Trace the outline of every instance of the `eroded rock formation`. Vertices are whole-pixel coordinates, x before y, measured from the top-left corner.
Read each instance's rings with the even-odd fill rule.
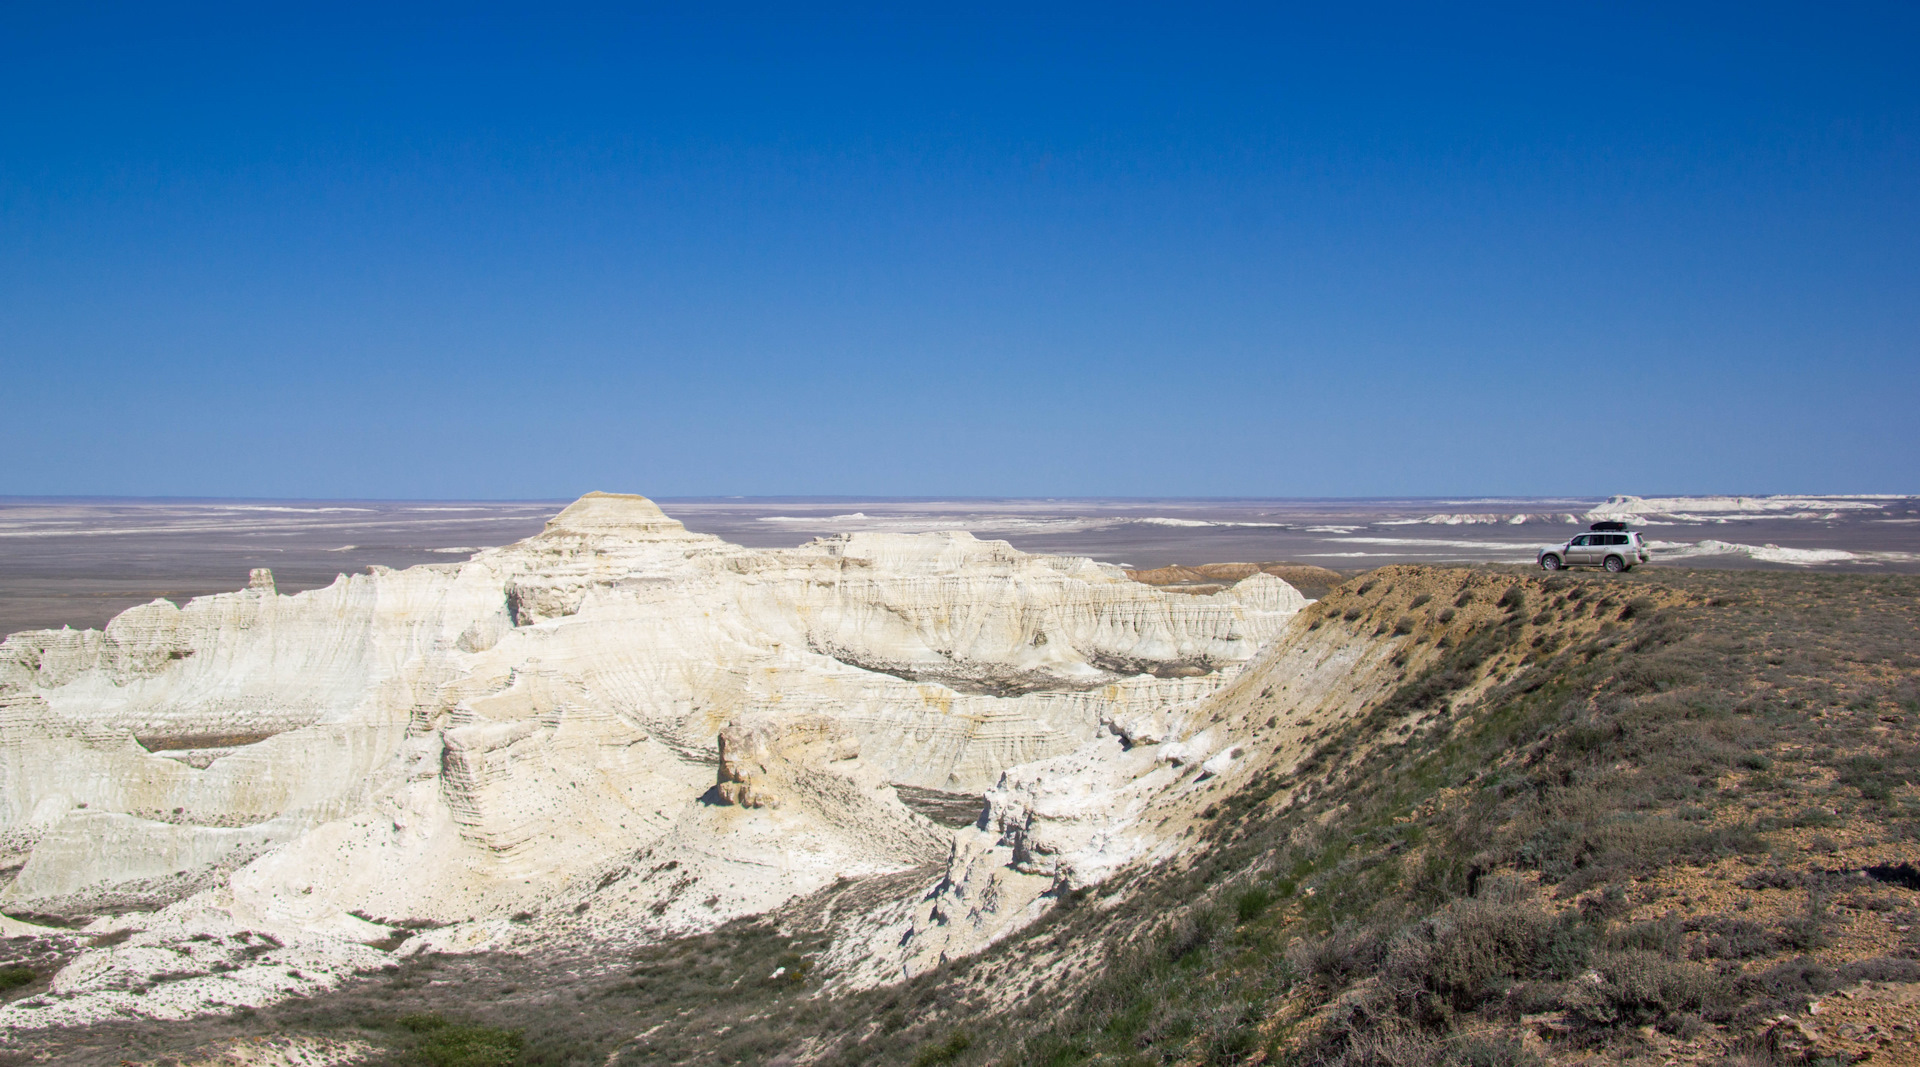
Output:
[[[850,945],[890,924],[910,931],[905,949],[855,970],[881,981],[935,955],[978,947],[1051,886],[1083,884],[1160,846],[1130,828],[1146,800],[1234,757],[1224,733],[1194,735],[1194,715],[1305,603],[1283,580],[1258,572],[1211,596],[1164,594],[1087,559],[1034,556],[966,534],[848,534],[781,551],[753,551],[688,531],[643,497],[591,494],[562,511],[539,536],[459,562],[343,577],[325,589],[281,597],[260,570],[240,592],[133,608],[101,630],[15,633],[0,650],[0,867],[17,867],[0,905],[17,916],[96,916],[92,931],[132,930],[124,942],[86,952],[63,972],[30,1024],[59,1026],[124,1012],[177,1017],[321,986],[395,951],[513,947],[556,936],[651,938],[708,928],[835,882],[926,866],[942,917],[1000,884],[973,935],[933,934],[920,896],[870,920]],[[980,826],[955,834],[908,810],[895,784],[992,798]],[[147,989],[162,962],[171,979]]]

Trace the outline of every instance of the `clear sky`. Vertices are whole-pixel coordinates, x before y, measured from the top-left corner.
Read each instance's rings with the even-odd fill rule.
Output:
[[[1920,490],[1920,5],[1892,4],[939,5],[613,8],[542,5],[8,4],[0,16],[0,494],[554,498],[594,488],[656,494],[1323,496]]]

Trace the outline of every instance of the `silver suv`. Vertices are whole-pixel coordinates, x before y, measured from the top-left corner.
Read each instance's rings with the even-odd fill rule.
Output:
[[[1547,572],[1573,566],[1600,566],[1610,572],[1623,572],[1651,558],[1651,553],[1638,532],[1625,530],[1624,524],[1615,522],[1600,522],[1594,524],[1590,532],[1577,535],[1561,545],[1541,547],[1537,555],[1537,563]]]

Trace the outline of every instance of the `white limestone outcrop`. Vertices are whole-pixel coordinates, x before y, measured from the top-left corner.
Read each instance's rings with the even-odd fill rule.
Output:
[[[1586,513],[1587,519],[1613,519],[1707,523],[1722,523],[1732,520],[1765,518],[1831,520],[1847,512],[1867,512],[1885,509],[1890,502],[1905,499],[1892,495],[1808,496],[1779,495],[1750,497],[1746,496],[1644,497],[1630,495],[1615,495]]]
[[[1124,870],[1178,859],[1194,847],[1216,804],[1258,772],[1284,779],[1312,749],[1319,731],[1350,720],[1442,656],[1443,644],[1417,638],[1394,625],[1412,601],[1448,603],[1469,586],[1476,596],[1456,613],[1462,626],[1497,615],[1504,588],[1499,575],[1460,576],[1389,567],[1378,580],[1380,593],[1333,593],[1332,611],[1294,625],[1204,697],[1147,711],[1109,708],[1106,731],[1064,754],[1009,767],[985,794],[986,808],[976,828],[956,833],[944,875],[918,900],[891,902],[845,924],[823,967],[845,986],[870,985],[922,974],[953,958],[969,955],[1026,927],[1063,896],[1095,892]]]
[[[259,977],[252,963],[171,982],[152,1010],[180,1013],[259,1002],[365,967],[371,953],[509,947],[556,935],[645,938],[705,929],[846,878],[942,863],[1001,870],[1009,893],[1088,878],[1138,852],[1113,815],[1147,793],[1127,746],[1173,750],[1190,710],[1218,689],[1305,604],[1287,583],[1261,573],[1211,597],[1159,592],[1091,560],[1031,555],[963,533],[850,533],[782,551],[754,551],[688,531],[643,497],[591,494],[560,512],[539,536],[464,561],[342,577],[327,588],[281,597],[261,570],[241,592],[131,608],[100,631],[22,632],[0,644],[0,866],[21,865],[0,899],[15,914],[127,914],[95,926],[141,930],[122,947],[85,952],[56,983],[50,1008],[0,1008],[0,1025],[62,1025],[127,1009],[148,949],[195,937],[269,937],[252,957],[307,976],[294,984]],[[955,835],[911,812],[895,794],[894,783],[961,793],[996,789],[991,826]],[[1051,787],[1065,759],[1079,780],[1106,774],[1112,798],[1087,800]]]

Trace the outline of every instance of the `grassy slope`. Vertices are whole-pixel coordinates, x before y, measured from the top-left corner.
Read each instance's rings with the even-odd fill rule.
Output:
[[[616,958],[419,960],[336,995],[191,1028],[141,1024],[94,1035],[149,1058],[226,1035],[278,1030],[364,1037],[408,1063],[435,1029],[399,1020],[425,1012],[522,1032],[513,1055],[522,1063],[880,1063],[1212,1063],[1489,1064],[1579,1060],[1812,1062],[1878,1048],[1874,1063],[1906,1062],[1869,1032],[1808,1034],[1773,1021],[1842,985],[1920,980],[1920,892],[1857,874],[1864,867],[1920,861],[1920,747],[1920,578],[1646,570],[1619,578],[1392,567],[1336,589],[1300,625],[1338,632],[1406,665],[1403,683],[1344,720],[1325,719],[1304,759],[1277,745],[1271,768],[1218,793],[1191,815],[1187,859],[1068,898],[1036,926],[989,952],[896,987],[828,998],[796,970],[820,945],[796,912]],[[1247,678],[1234,714],[1257,726],[1271,685]],[[1920,1009],[1893,1005],[1871,1016],[1893,1042]]]
[[[1151,876],[1127,918],[1160,930],[1104,962],[1101,977],[1036,1033],[1003,1038],[998,1050],[1015,1062],[1518,1063],[1601,1051],[1606,1059],[1711,1060],[1857,1054],[1871,1042],[1765,1034],[1774,1015],[1804,1008],[1810,997],[1863,978],[1920,980],[1914,891],[1839,872],[1920,859],[1920,807],[1908,782],[1920,776],[1913,724],[1920,715],[1920,582],[1915,579],[1656,571],[1626,578],[1522,579],[1506,614],[1457,637],[1447,655],[1326,743],[1307,769],[1318,795],[1277,812],[1260,794],[1285,783],[1259,783],[1222,807],[1211,855],[1186,873]],[[1363,751],[1363,742],[1408,706],[1448,706],[1447,713],[1404,742]],[[1327,615],[1370,604],[1361,624],[1397,609],[1390,580],[1363,596],[1330,597]],[[1517,655],[1534,667],[1465,701],[1489,668],[1505,677]]]

